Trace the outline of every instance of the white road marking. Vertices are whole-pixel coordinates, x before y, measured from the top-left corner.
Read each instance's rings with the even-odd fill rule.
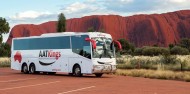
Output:
[[[0,83],[12,82],[17,81],[22,81],[27,80],[36,79],[38,78],[26,78],[28,79],[23,79],[11,80],[4,81],[0,81]]]
[[[73,92],[80,91],[85,89],[94,88],[96,86],[89,86],[91,87],[87,87],[74,90],[64,92],[60,93],[57,94],[64,94]]]
[[[45,85],[56,83],[61,82],[59,81],[53,81],[55,82],[44,83],[31,85],[21,86],[9,88],[0,89],[0,91],[9,90],[21,88],[32,87],[36,86]]]

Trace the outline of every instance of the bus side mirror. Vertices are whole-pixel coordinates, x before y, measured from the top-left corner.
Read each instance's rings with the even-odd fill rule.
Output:
[[[122,47],[120,42],[116,40],[113,40],[113,43],[117,45],[120,51],[121,49],[122,51]]]
[[[96,41],[92,39],[88,38],[85,38],[85,41],[88,41],[92,43],[93,50],[94,49],[96,49]]]

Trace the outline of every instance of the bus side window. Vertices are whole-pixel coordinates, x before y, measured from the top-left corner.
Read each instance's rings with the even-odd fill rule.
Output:
[[[86,35],[81,35],[83,36],[78,37],[80,36],[73,36],[71,37],[72,45],[72,51],[75,53],[85,57],[91,59],[91,53],[90,42],[85,41],[85,38],[89,36]]]

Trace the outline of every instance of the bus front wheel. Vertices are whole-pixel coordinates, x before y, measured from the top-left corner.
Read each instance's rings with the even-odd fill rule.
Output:
[[[97,78],[98,77],[100,77],[104,74],[101,73],[97,73],[99,74],[95,74]]]
[[[79,65],[75,65],[74,67],[73,74],[78,77],[82,76],[81,69]]]

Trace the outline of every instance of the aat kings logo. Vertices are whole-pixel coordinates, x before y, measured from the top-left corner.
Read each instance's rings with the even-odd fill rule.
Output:
[[[47,65],[50,65],[56,62],[56,60],[58,60],[60,56],[61,57],[61,53],[60,52],[52,51],[52,50],[44,50],[39,52],[39,62],[41,65],[44,65],[47,66]],[[53,62],[47,62],[47,61],[54,60]],[[44,61],[40,61],[40,59],[44,60]],[[44,59],[48,59],[48,60],[44,60]],[[45,62],[46,61],[46,62]]]
[[[18,61],[20,64],[22,60],[22,57],[21,52],[17,51],[14,56],[14,61]]]

